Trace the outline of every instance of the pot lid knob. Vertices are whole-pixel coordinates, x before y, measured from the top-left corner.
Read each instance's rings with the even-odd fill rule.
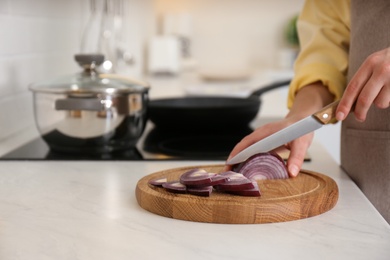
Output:
[[[77,54],[74,56],[79,65],[85,69],[93,69],[100,66],[104,61],[104,55],[102,54]]]

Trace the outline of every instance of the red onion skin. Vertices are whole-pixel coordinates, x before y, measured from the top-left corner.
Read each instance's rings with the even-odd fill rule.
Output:
[[[213,188],[212,186],[205,186],[207,187],[195,188],[191,187],[187,187],[187,193],[192,195],[208,197],[211,195]]]
[[[194,170],[190,170],[182,174],[180,178],[180,182],[185,185],[190,185],[194,186],[203,185],[203,186],[208,184],[211,183],[212,179],[212,174],[209,173],[202,169],[192,169]]]
[[[230,191],[241,190],[250,189],[254,188],[252,181],[251,181],[246,177],[239,173],[231,171],[221,173],[221,175],[228,176],[230,180],[228,182],[220,184],[215,186],[217,190],[222,191]]]
[[[162,187],[171,192],[176,193],[186,193],[186,186],[182,184],[178,181],[170,181],[172,182],[167,182],[162,185]]]
[[[256,181],[251,182],[253,183],[254,188],[246,190],[229,191],[229,193],[242,196],[246,196],[257,197],[261,196],[261,194],[260,190]]]
[[[159,178],[157,179],[148,180],[150,181],[148,182],[149,184],[157,187],[161,187],[165,182],[166,184],[167,180],[166,178]]]
[[[186,185],[187,187],[196,188],[198,188],[196,189],[209,186],[213,186],[221,184],[229,181],[229,178],[220,174],[215,174],[215,175],[211,177],[211,181],[210,183],[206,183],[194,185]]]

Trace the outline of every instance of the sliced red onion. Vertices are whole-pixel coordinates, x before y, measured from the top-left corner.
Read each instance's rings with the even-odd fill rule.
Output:
[[[187,187],[187,193],[193,195],[209,197],[211,195],[213,188],[212,186],[207,186],[203,187]]]
[[[252,196],[256,197],[261,196],[261,194],[260,190],[256,181],[253,181],[252,183],[254,187],[255,188],[250,189],[238,190],[233,191],[229,191],[229,193],[242,196]]]
[[[243,174],[231,171],[226,172],[220,174],[223,176],[227,176],[230,180],[226,182],[215,186],[216,189],[220,191],[235,191],[240,190],[253,189],[254,187],[253,182],[243,175]]]
[[[186,193],[186,186],[178,181],[170,181],[172,182],[167,182],[163,184],[162,183],[162,187],[171,192],[176,193]]]
[[[255,155],[254,155],[244,162],[234,167],[233,170],[242,174],[249,179],[253,181],[257,180],[270,179],[285,179],[289,177],[285,162],[278,154],[274,153],[260,153]]]
[[[200,185],[205,186],[210,184],[212,180],[212,177],[217,174],[215,174],[209,173],[203,169],[193,169],[183,173],[180,177],[180,182],[185,185],[200,186]]]
[[[210,186],[213,186],[224,183],[228,181],[229,181],[229,177],[221,174],[211,173],[209,173],[211,180],[210,182],[206,182],[201,184],[195,185],[185,185],[188,187],[198,188]]]
[[[210,184],[211,185],[213,186],[225,183],[229,181],[230,180],[229,176],[220,174],[216,174],[210,178],[212,179],[212,180]]]
[[[160,187],[165,183],[167,182],[167,178],[162,177],[162,178],[153,179],[149,180],[149,182],[148,183],[154,186],[156,186]]]

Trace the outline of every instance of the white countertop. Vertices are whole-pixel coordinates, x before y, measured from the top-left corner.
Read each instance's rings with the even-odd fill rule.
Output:
[[[303,168],[326,174],[334,179],[338,185],[340,194],[338,203],[333,209],[321,215],[306,219],[282,223],[247,225],[233,225],[198,223],[172,219],[152,214],[138,206],[135,196],[136,183],[141,177],[154,172],[170,168],[192,165],[222,163],[218,162],[184,161],[146,162],[105,162],[5,161],[0,162],[0,260],[15,259],[158,259],[277,259],[390,259],[390,227],[363,195],[357,187],[324,150],[319,144],[313,144],[311,151],[313,161],[306,163]]]
[[[268,224],[244,225],[233,225],[198,223],[165,218],[146,211],[137,204],[135,194],[136,182],[144,176],[157,171],[183,166],[222,163],[224,162],[180,161],[101,162],[89,161],[0,161],[0,260],[45,259],[91,259],[95,260],[108,259],[230,259],[390,259],[390,227],[322,145],[315,141],[310,150],[312,161],[305,163],[303,168],[325,174],[333,178],[339,186],[339,200],[335,208],[319,216],[291,222]],[[0,145],[0,155],[37,136],[37,131],[33,127],[27,131],[15,134],[14,138],[3,141]],[[160,79],[158,85],[161,89],[153,91],[151,97],[166,94],[177,87],[178,81],[166,79],[165,85]],[[279,116],[281,111],[270,111],[276,114],[264,112],[268,116]]]

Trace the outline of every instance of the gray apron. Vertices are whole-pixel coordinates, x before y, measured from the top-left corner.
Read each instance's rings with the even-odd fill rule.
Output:
[[[341,166],[359,187],[371,202],[390,224],[390,109],[377,109],[374,104],[369,110],[366,121],[363,123],[357,122],[352,114],[342,123],[341,136]],[[365,59],[371,54],[377,51],[390,47],[390,0],[351,0],[351,39],[348,78],[350,80]]]

